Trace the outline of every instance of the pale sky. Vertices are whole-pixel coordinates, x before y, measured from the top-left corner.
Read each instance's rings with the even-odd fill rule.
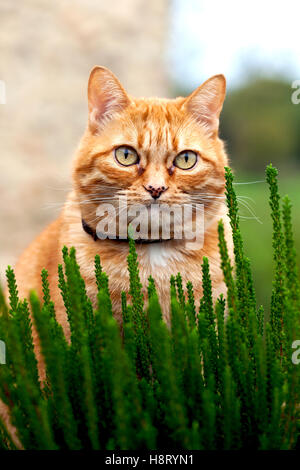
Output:
[[[224,73],[230,87],[234,86],[244,80],[253,68],[265,73],[274,74],[286,74],[290,80],[300,79],[300,0],[253,0],[249,1],[227,0],[172,0],[173,4],[171,23],[169,62],[175,79],[184,83],[189,87],[194,87],[210,76],[219,73]]]

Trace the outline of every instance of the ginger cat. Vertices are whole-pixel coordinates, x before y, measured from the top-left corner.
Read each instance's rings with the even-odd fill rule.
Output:
[[[205,227],[203,248],[190,250],[186,239],[153,240],[153,243],[136,243],[142,285],[146,286],[150,274],[155,279],[165,319],[169,321],[169,284],[171,275],[181,273],[184,285],[189,280],[194,284],[195,298],[199,301],[201,294],[201,266],[203,256],[207,256],[210,262],[214,297],[226,292],[219,263],[217,224],[221,217],[224,222],[230,251],[232,250],[230,232],[224,201],[224,166],[228,163],[223,143],[218,136],[219,117],[225,96],[225,79],[223,75],[217,75],[209,79],[186,98],[166,99],[139,99],[129,96],[113,73],[103,67],[95,67],[91,72],[88,85],[88,101],[89,115],[88,124],[75,156],[73,174],[73,188],[58,219],[46,228],[26,250],[17,263],[16,276],[21,298],[28,296],[29,290],[35,288],[41,296],[40,274],[43,267],[48,269],[51,293],[56,306],[57,317],[69,337],[69,328],[58,285],[57,265],[62,262],[62,249],[64,245],[76,248],[77,258],[91,301],[96,305],[96,285],[94,275],[94,256],[99,253],[104,271],[108,274],[114,310],[117,319],[121,320],[121,290],[128,291],[129,279],[127,269],[128,241],[116,239],[100,239],[96,237],[97,221],[96,211],[99,204],[109,202],[116,206],[119,197],[127,197],[128,205],[140,203],[149,207],[157,203],[187,205],[195,203],[203,204]]]

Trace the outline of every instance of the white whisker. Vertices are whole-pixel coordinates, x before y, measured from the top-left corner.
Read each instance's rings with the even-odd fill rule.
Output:
[[[246,182],[233,182],[234,185],[244,185],[253,184],[262,183],[266,183],[266,181],[264,180],[256,180],[258,181]]]

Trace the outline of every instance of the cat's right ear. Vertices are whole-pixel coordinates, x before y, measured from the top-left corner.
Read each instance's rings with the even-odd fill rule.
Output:
[[[190,95],[185,99],[183,105],[194,117],[197,121],[203,125],[205,130],[211,135],[216,136],[218,132],[219,122],[219,118],[225,97],[226,89],[226,82],[225,77],[221,74],[214,76],[207,80]]]
[[[111,119],[119,112],[129,105],[130,100],[126,92],[119,81],[111,71],[104,67],[96,66],[91,71],[88,84],[88,95],[89,123],[90,129],[93,133],[104,127],[105,123]]]

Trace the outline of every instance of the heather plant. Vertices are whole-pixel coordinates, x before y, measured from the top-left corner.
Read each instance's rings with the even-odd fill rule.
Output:
[[[234,246],[234,260],[229,258],[225,239],[223,221],[219,221],[219,245],[222,268],[227,289],[227,298],[220,296],[214,304],[208,258],[204,257],[201,271],[203,294],[202,299],[195,299],[192,282],[184,286],[179,272],[170,279],[170,301],[171,321],[169,326],[164,322],[154,279],[150,276],[148,286],[141,286],[135,242],[130,238],[128,260],[130,301],[122,292],[122,329],[113,316],[108,277],[102,269],[99,255],[95,260],[95,278],[98,289],[98,306],[95,311],[87,294],[73,248],[63,250],[64,265],[58,266],[59,284],[71,330],[71,341],[67,341],[55,315],[55,307],[51,299],[47,271],[41,272],[43,291],[42,301],[32,291],[29,303],[19,298],[13,269],[7,268],[10,306],[6,304],[0,291],[0,338],[6,343],[6,365],[0,365],[0,398],[9,407],[18,442],[0,419],[0,449],[14,449],[19,446],[26,449],[146,449],[180,448],[191,449],[299,449],[300,414],[299,399],[300,367],[292,362],[292,343],[300,337],[300,293],[291,222],[291,204],[287,196],[281,204],[277,182],[277,170],[270,165],[266,172],[270,193],[270,207],[273,226],[274,279],[270,312],[264,312],[263,306],[257,306],[252,278],[250,260],[246,257],[240,230],[237,199],[233,187],[233,176],[230,169],[226,167],[226,196]],[[45,365],[45,379],[40,379],[32,335],[32,321],[36,328]],[[146,304],[144,296],[146,291],[149,296]]]

